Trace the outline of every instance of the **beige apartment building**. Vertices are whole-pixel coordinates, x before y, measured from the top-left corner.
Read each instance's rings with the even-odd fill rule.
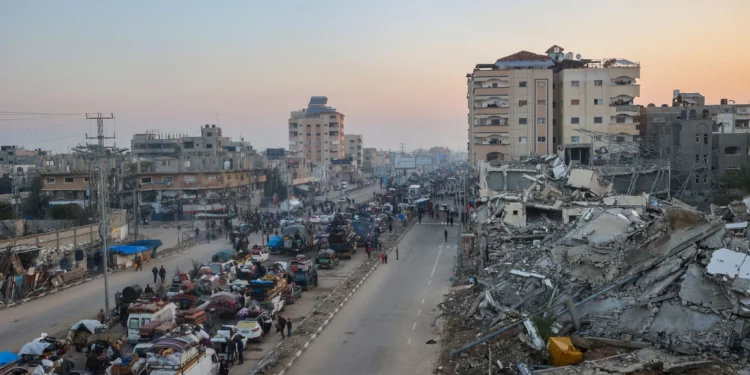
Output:
[[[599,60],[581,59],[579,54],[574,57],[572,52],[565,53],[563,47],[553,46],[546,52],[556,64],[554,81],[555,115],[554,120],[556,152],[565,155],[565,161],[575,160],[588,165],[594,160],[607,158],[609,149],[613,147],[612,142],[632,141],[639,133],[638,127],[639,106],[634,103],[640,95],[640,85],[636,82],[640,77],[640,64],[623,59],[612,58]]]
[[[358,168],[362,168],[364,163],[364,154],[363,135],[351,134],[345,134],[345,143],[346,147],[345,152],[345,157],[351,160],[356,162]]]
[[[324,96],[312,96],[307,108],[291,112],[289,123],[289,152],[310,161],[315,165],[330,165],[332,159],[343,159],[345,155],[344,120],[344,115],[334,108],[327,106],[328,98]]]
[[[535,154],[547,154],[553,151],[552,127],[553,111],[553,63],[550,57],[525,51],[520,52],[498,59],[494,64],[477,64],[472,73],[467,74],[469,135],[468,150],[471,164],[475,165],[478,160],[516,160]]]

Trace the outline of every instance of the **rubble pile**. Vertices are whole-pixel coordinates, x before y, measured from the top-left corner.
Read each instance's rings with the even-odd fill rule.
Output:
[[[712,206],[709,214],[697,211],[677,200],[661,201],[647,195],[633,196],[614,195],[594,178],[571,189],[570,172],[552,172],[560,166],[545,161],[536,165],[539,174],[523,176],[535,179],[530,188],[520,192],[504,192],[482,200],[475,209],[473,226],[476,248],[463,254],[459,285],[440,306],[446,318],[443,369],[455,374],[488,373],[490,351],[495,372],[499,360],[505,367],[504,373],[528,373],[513,364],[536,366],[549,364],[548,337],[571,337],[575,346],[584,352],[583,361],[577,366],[535,371],[547,374],[589,374],[633,373],[646,369],[663,368],[688,361],[704,371],[718,363],[724,366],[721,371],[734,371],[726,367],[743,368],[750,352],[750,260],[748,223],[750,202],[735,202],[726,207]],[[498,335],[469,349],[456,352],[461,347],[494,334]],[[579,347],[580,339],[596,339],[596,348]],[[633,366],[614,363],[627,358]],[[552,186],[551,181],[559,181],[564,187]]]

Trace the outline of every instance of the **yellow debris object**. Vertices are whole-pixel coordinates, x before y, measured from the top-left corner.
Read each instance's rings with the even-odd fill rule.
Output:
[[[569,337],[550,337],[548,342],[550,357],[549,364],[557,367],[577,364],[583,360],[583,353],[576,349]]]

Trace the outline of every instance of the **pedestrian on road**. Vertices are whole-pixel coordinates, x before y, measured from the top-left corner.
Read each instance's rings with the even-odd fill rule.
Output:
[[[236,347],[236,343],[235,340],[229,340],[227,344],[227,351],[228,361],[230,365],[234,365]]]
[[[381,253],[380,256],[381,260],[381,264],[385,264],[385,258],[384,253]]]
[[[157,282],[157,281],[159,270],[155,265],[152,270],[154,283],[155,285]]]
[[[396,258],[398,261],[399,257],[399,253],[398,244],[397,247],[395,249]]]
[[[287,323],[286,319],[285,319],[280,315],[279,315],[277,327],[277,332],[280,332],[283,340],[285,338],[284,329]]]
[[[163,283],[165,282],[166,274],[167,274],[166,270],[162,264],[159,271],[160,279],[161,277],[161,282]]]
[[[221,361],[218,375],[229,375],[229,366],[225,358],[222,358]]]
[[[199,242],[199,233],[200,231],[198,227],[196,227],[195,230],[195,239],[196,243]]]
[[[244,345],[241,339],[241,335],[236,335],[235,338],[236,342],[237,352],[238,365],[242,365],[244,362],[243,354],[244,350]]]
[[[371,257],[371,251],[369,247],[365,247],[367,248],[365,249],[368,259],[372,258]]]
[[[98,356],[93,352],[95,351],[91,351],[86,358],[86,367],[88,370],[93,375],[97,375],[98,373]]]
[[[291,318],[289,319],[288,319],[286,324],[287,332],[287,337],[291,337],[292,335],[292,322]]]
[[[100,309],[100,312],[98,314],[98,319],[100,323],[104,324],[105,318],[105,314],[103,309]]]
[[[140,255],[136,255],[135,259],[134,257],[134,262],[136,267],[135,270],[138,271],[142,271],[142,261]]]
[[[445,229],[444,232],[445,241],[447,244],[448,233],[447,229]]]
[[[388,257],[387,253],[383,253],[384,259],[384,263],[387,264]]]

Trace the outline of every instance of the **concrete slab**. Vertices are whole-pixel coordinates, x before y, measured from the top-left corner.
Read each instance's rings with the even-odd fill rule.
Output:
[[[671,334],[679,334],[692,331],[699,331],[707,329],[723,320],[722,316],[715,314],[706,314],[695,311],[681,305],[672,303],[664,303],[661,307],[649,329],[652,332],[657,332]]]
[[[732,305],[723,292],[720,287],[710,280],[706,279],[703,275],[703,268],[696,264],[690,264],[684,278],[681,283],[679,295],[682,300],[693,304],[711,308],[719,311],[727,309],[732,307]]]

